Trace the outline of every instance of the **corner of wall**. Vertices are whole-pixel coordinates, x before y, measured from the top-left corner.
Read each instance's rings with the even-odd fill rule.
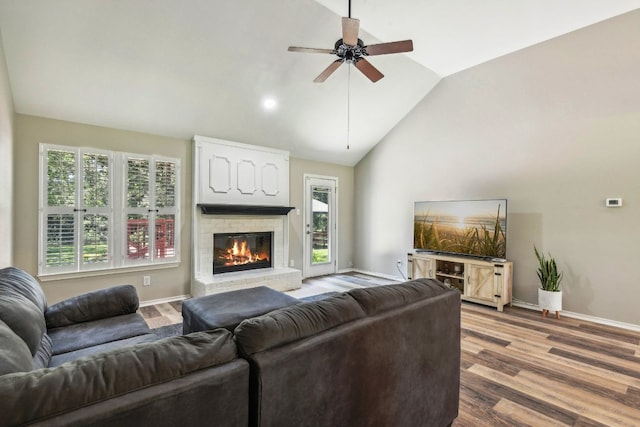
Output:
[[[0,267],[12,265],[13,261],[13,156],[14,132],[13,128],[14,114],[14,105],[1,32],[0,35],[0,139]]]

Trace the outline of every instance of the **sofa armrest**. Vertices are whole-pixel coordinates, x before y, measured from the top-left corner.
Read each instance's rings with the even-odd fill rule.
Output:
[[[139,301],[135,287],[131,285],[122,285],[83,294],[73,297],[48,307],[45,313],[45,318],[48,329],[112,317],[120,315],[135,313],[139,306]]]
[[[238,360],[236,347],[230,332],[219,329],[178,336],[109,351],[76,360],[57,367],[0,376],[0,424],[4,426],[22,425],[63,415],[91,405],[118,398],[127,394],[166,383],[194,372]]]

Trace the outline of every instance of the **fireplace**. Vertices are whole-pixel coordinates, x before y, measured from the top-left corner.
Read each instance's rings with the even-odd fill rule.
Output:
[[[213,238],[213,274],[242,271],[272,267],[273,232],[235,232],[233,233],[214,233]]]
[[[289,206],[289,152],[258,146],[254,146],[195,135],[193,141],[193,211],[193,223],[191,296],[196,297],[266,285],[281,292],[301,288],[301,270],[289,267],[289,212],[294,208]],[[242,255],[243,241],[245,250],[249,249],[252,256]]]

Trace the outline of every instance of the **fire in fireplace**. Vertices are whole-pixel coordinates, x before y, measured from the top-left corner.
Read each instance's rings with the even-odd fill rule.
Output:
[[[272,248],[273,232],[251,232],[247,233],[215,233],[213,236],[213,274],[273,267],[272,266]]]

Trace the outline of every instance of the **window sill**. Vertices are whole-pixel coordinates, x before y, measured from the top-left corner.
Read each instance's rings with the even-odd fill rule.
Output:
[[[85,271],[61,273],[40,274],[37,276],[40,281],[44,282],[73,279],[88,277],[102,276],[116,274],[123,274],[132,273],[140,271],[159,270],[161,269],[176,268],[180,265],[180,261],[174,261],[176,262],[171,262],[148,265],[132,266]]]

